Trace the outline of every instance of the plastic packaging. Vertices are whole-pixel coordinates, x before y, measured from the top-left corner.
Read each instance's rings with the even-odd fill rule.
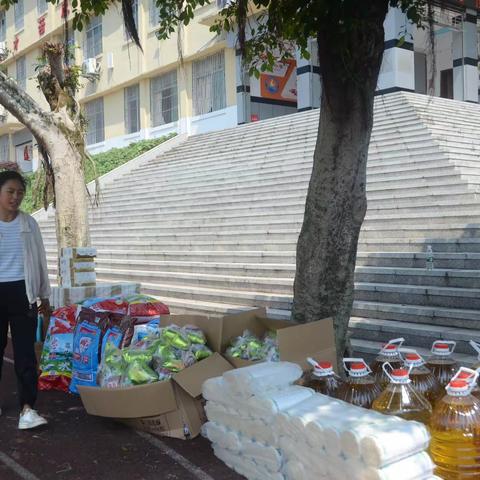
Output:
[[[426,365],[432,372],[442,386],[445,387],[450,382],[459,367],[457,363],[453,358],[452,355],[456,345],[456,341],[447,341],[439,340],[432,343],[432,355],[427,361]]]
[[[282,466],[282,457],[280,451],[272,446],[266,446],[259,442],[242,439],[241,451],[244,456],[258,464],[263,466],[268,470],[272,472],[278,472]]]
[[[404,365],[409,371],[410,378],[415,389],[427,399],[433,407],[437,399],[444,395],[444,390],[435,376],[425,364],[424,360],[416,351],[411,350],[404,354]]]
[[[361,458],[361,450],[360,445],[362,439],[374,433],[382,431],[388,431],[395,427],[395,423],[399,422],[401,423],[405,421],[395,416],[387,416],[379,414],[376,418],[369,418],[367,422],[364,417],[359,418],[358,422],[354,424],[349,428],[341,432],[340,439],[341,450],[348,459],[354,459],[356,460]]]
[[[385,466],[411,456],[427,449],[430,441],[430,436],[428,430],[422,423],[411,421],[400,421],[391,426],[393,428],[373,430],[363,437],[360,443],[361,456],[365,464],[373,468],[379,469]]]
[[[347,382],[341,386],[338,392],[338,398],[352,404],[369,409],[372,405],[373,401],[378,397],[381,392],[380,388],[371,374],[371,370],[362,358],[344,358],[344,367],[349,374]]]
[[[381,469],[368,468],[364,471],[363,478],[366,480],[412,480],[423,479],[433,474],[434,465],[427,452],[422,452],[412,456],[408,457],[398,462],[390,464]]]
[[[338,390],[345,382],[334,372],[332,364],[329,362],[316,362],[313,358],[308,358],[307,360],[313,368],[313,370],[305,374],[301,381],[301,384],[306,387],[310,388],[317,392],[334,398],[338,398]]]
[[[54,311],[51,315],[41,357],[40,366],[41,371],[38,382],[38,386],[39,390],[57,390],[68,392],[72,376],[72,362],[74,331],[76,323],[76,304],[71,306],[60,308]]]
[[[101,328],[86,321],[84,321],[77,325],[74,335],[73,352],[73,371],[72,380],[69,388],[72,393],[78,394],[78,385],[91,386],[96,386],[97,379],[98,361],[101,333]]]
[[[208,379],[203,383],[202,390],[202,395],[205,400],[210,401],[217,402],[223,404],[229,404],[233,402],[233,398],[230,394],[230,390],[222,376]]]
[[[392,369],[389,363],[384,363],[383,368],[386,376],[390,378],[390,383],[375,401],[373,402],[372,409],[381,413],[389,415],[394,415],[409,420],[414,420],[428,425],[432,414],[432,408],[430,402],[420,393],[415,390],[409,377],[408,369]]]
[[[234,393],[242,397],[254,395],[262,395],[262,393],[269,390],[283,388],[296,382],[302,375],[302,370],[300,366],[294,363],[286,362],[264,362],[247,367],[228,371],[224,373],[223,377]]]
[[[431,427],[432,440],[430,447],[430,451],[433,460],[437,466],[435,473],[445,480],[469,478],[480,478],[479,446],[480,442],[480,403],[478,399],[471,395],[472,384],[464,380],[452,380],[446,388],[447,394],[437,402],[432,416]],[[471,371],[476,383],[479,373]]]
[[[250,411],[252,416],[260,418],[271,418],[278,413],[287,409],[305,400],[313,395],[314,391],[311,389],[299,386],[292,385],[282,390],[267,392],[261,396],[252,396],[247,401],[247,407]]]
[[[390,363],[394,369],[402,367],[403,360],[399,350],[405,339],[403,338],[397,338],[388,341],[388,343],[384,345],[375,359],[370,365],[373,375],[382,390],[389,383],[390,379],[385,375],[382,367],[385,362]]]
[[[238,436],[236,433],[228,430],[226,428],[219,424],[209,421],[202,426],[202,434],[206,437],[213,443],[217,444],[223,448],[225,448],[234,452],[238,452],[242,449],[242,445]]]

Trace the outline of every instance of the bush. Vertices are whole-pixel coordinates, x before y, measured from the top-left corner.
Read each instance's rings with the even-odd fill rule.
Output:
[[[86,166],[85,176],[87,183],[105,174],[173,137],[175,133],[168,135],[153,139],[143,140],[133,143],[124,148],[113,148],[107,151],[92,156],[93,163]],[[41,173],[34,173],[25,175],[27,183],[27,191],[21,209],[28,213],[31,213],[43,207],[41,199],[36,197],[40,197],[40,195],[34,195],[35,177]]]

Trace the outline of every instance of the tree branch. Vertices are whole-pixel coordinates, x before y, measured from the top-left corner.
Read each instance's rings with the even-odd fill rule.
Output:
[[[0,104],[23,124],[38,138],[44,139],[46,130],[54,123],[52,115],[38,106],[38,105],[26,92],[21,89],[15,81],[0,71]]]

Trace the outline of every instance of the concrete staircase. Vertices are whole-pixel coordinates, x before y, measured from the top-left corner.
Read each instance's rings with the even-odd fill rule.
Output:
[[[296,243],[301,225],[318,124],[318,110],[246,125],[224,131],[194,136],[167,151],[161,157],[138,163],[134,170],[112,178],[103,188],[101,206],[91,211],[92,241],[99,251],[97,274],[104,281],[140,281],[144,292],[161,297],[176,312],[202,312],[217,314],[258,306],[267,306],[273,315],[287,317],[291,305]],[[425,348],[436,338],[457,339],[459,355],[472,353],[466,341],[472,338],[480,340],[480,171],[480,106],[407,93],[396,93],[378,97],[375,106],[375,123],[370,146],[368,169],[368,213],[361,233],[356,274],[356,297],[351,324],[354,345],[359,354],[372,355],[383,341],[401,334],[407,337],[407,344]],[[55,272],[55,242],[53,214],[40,221],[53,276]],[[426,245],[433,247],[435,268],[429,272],[425,267]]]

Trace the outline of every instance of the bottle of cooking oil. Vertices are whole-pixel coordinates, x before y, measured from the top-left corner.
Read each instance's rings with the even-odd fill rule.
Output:
[[[404,366],[409,372],[409,376],[416,391],[423,395],[430,403],[433,407],[436,401],[444,395],[444,388],[442,387],[437,379],[430,370],[426,367],[424,359],[419,354],[413,350],[412,350],[404,354]]]
[[[433,355],[427,361],[426,365],[432,372],[443,387],[445,387],[451,380],[457,371],[459,367],[457,363],[453,358],[452,355],[456,345],[456,341],[450,341],[438,340],[433,343],[431,351]]]
[[[335,373],[331,362],[316,362],[313,358],[308,358],[307,360],[313,367],[313,371],[307,372],[302,381],[302,385],[311,388],[317,392],[334,398],[338,398],[338,390],[345,382],[337,375]]]
[[[373,402],[382,391],[371,373],[371,369],[362,358],[345,358],[343,361],[345,370],[348,372],[349,376],[347,380],[339,389],[338,394],[338,398],[354,405],[366,408],[371,408]]]
[[[371,365],[372,372],[375,378],[382,389],[389,383],[390,379],[385,374],[383,370],[383,365],[386,361],[391,364],[393,368],[401,368],[403,361],[401,354],[400,355],[399,349],[405,340],[404,338],[397,338],[391,340],[383,346],[379,353]]]
[[[437,467],[435,474],[445,480],[470,479],[480,479],[479,447],[480,443],[480,401],[470,394],[472,386],[468,381],[455,379],[451,381],[446,388],[447,393],[442,399],[438,401],[434,409],[430,426],[431,435],[430,454]],[[473,372],[475,376],[474,383],[477,381],[478,373]]]
[[[432,412],[432,408],[430,402],[420,393],[414,388],[407,369],[393,369],[390,364],[386,363],[382,366],[386,376],[390,378],[390,382],[385,389],[373,403],[372,409],[381,413],[389,415],[394,415],[409,420],[414,420],[427,425],[429,424]]]

